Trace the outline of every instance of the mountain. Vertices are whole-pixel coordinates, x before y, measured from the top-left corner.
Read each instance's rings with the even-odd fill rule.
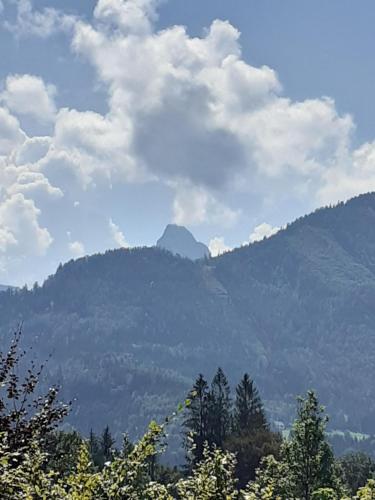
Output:
[[[172,254],[187,258],[194,260],[202,259],[211,255],[206,245],[196,240],[190,231],[188,231],[185,227],[172,224],[169,224],[165,229],[163,234],[157,242],[157,247],[170,251]]]
[[[310,388],[316,388],[331,417],[332,428],[375,433],[375,223],[375,194],[367,194],[335,207],[321,209],[298,220],[270,238],[235,250],[219,257],[194,261],[174,255],[160,248],[121,249],[72,261],[60,267],[41,287],[0,294],[0,345],[6,345],[10,330],[24,320],[24,343],[32,345],[42,361],[51,353],[52,359],[47,365],[46,380],[60,382],[63,387],[62,397],[75,400],[70,421],[82,431],[98,430],[108,423],[118,435],[125,430],[138,435],[151,417],[162,418],[182,400],[197,374],[203,372],[208,379],[220,364],[234,384],[245,370],[254,377],[264,399],[270,418],[289,425],[295,408],[295,396]]]
[[[9,290],[15,290],[18,288],[13,286],[8,285],[4,285],[0,284],[0,292],[3,292]]]

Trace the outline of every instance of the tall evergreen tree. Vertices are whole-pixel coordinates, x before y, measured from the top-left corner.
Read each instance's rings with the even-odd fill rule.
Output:
[[[115,441],[112,436],[109,427],[107,425],[103,431],[100,441],[101,452],[103,459],[104,463],[111,460],[113,457],[113,447],[115,443]]]
[[[246,372],[236,389],[236,395],[233,422],[234,432],[238,434],[243,434],[260,430],[267,430],[268,426],[262,402],[257,389],[247,373]]]
[[[186,435],[185,440],[185,447],[189,453],[191,450],[194,456],[188,460],[194,464],[201,461],[203,457],[204,443],[209,441],[210,435],[208,423],[208,413],[209,391],[208,385],[202,374],[200,374],[197,379],[192,389],[189,394],[190,404],[186,409],[187,415],[183,423]]]
[[[209,413],[210,441],[220,447],[223,447],[224,440],[229,435],[231,426],[231,410],[230,389],[228,381],[222,369],[219,367],[212,381],[209,396]]]

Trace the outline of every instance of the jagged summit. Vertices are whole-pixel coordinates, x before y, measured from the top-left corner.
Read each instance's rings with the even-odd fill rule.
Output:
[[[192,260],[197,260],[206,257],[210,255],[208,247],[202,243],[196,240],[191,232],[183,226],[172,224],[168,224],[165,229],[163,234],[157,242],[157,246],[167,250],[174,254],[186,257]]]

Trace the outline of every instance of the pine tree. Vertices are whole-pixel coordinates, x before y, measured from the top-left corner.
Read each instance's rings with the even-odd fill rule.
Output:
[[[104,463],[110,461],[113,457],[113,446],[115,442],[110,432],[109,426],[106,426],[103,432],[100,440],[100,444],[101,452],[103,459]]]
[[[185,446],[188,452],[192,451],[193,455],[192,459],[187,459],[194,464],[195,464],[201,461],[203,457],[204,443],[209,441],[208,414],[208,400],[209,394],[208,385],[202,374],[200,374],[197,379],[192,389],[189,394],[190,404],[187,408],[187,416],[184,421],[183,425],[186,431]]]
[[[100,447],[98,438],[93,431],[93,429],[90,429],[90,431],[88,443],[88,451],[89,451],[92,462],[97,466],[101,464],[102,460],[101,461],[100,451]]]
[[[231,424],[231,410],[230,389],[228,381],[222,369],[219,367],[212,381],[209,396],[209,411],[208,422],[210,429],[210,442],[222,448],[225,439],[230,432]]]
[[[267,430],[268,426],[262,402],[257,389],[247,373],[246,372],[236,389],[236,396],[233,422],[234,432],[238,434],[243,434],[260,430]]]

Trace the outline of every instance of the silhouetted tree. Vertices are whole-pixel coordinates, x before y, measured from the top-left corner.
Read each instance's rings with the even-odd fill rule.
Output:
[[[111,460],[113,457],[113,447],[115,443],[115,441],[112,436],[108,424],[103,431],[103,432],[100,439],[100,448],[104,463]]]
[[[191,462],[192,465],[201,461],[203,457],[204,443],[210,439],[210,430],[208,424],[208,413],[209,391],[208,385],[202,374],[200,374],[188,396],[190,400],[190,404],[186,409],[186,417],[183,423],[185,431],[185,447],[188,453],[188,461]],[[191,452],[192,457],[189,456]]]
[[[208,423],[210,430],[210,436],[209,441],[220,447],[223,447],[224,440],[229,435],[231,426],[231,412],[230,389],[228,381],[222,369],[219,367],[212,381],[209,395],[208,410],[209,412]]]
[[[267,429],[268,425],[264,411],[263,405],[257,389],[247,373],[246,372],[236,389],[236,395],[233,420],[233,428],[234,432],[241,434],[263,429]]]
[[[10,451],[25,451],[35,439],[42,443],[68,413],[71,406],[58,402],[58,387],[51,387],[44,396],[36,395],[38,385],[43,369],[43,364],[37,369],[34,362],[30,360],[30,364],[23,377],[21,362],[26,355],[26,351],[20,351],[21,329],[14,333],[10,347],[6,353],[0,353],[0,434],[6,436],[7,446]]]

